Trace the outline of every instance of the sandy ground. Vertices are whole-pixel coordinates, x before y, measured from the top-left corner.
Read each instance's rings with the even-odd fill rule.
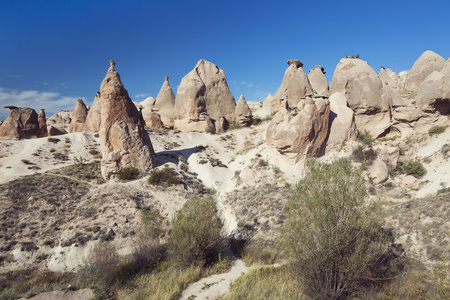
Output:
[[[82,290],[70,291],[57,291],[42,293],[27,299],[38,300],[88,300],[93,299],[94,295],[91,289],[80,289]],[[26,298],[22,298],[19,300],[23,300]]]

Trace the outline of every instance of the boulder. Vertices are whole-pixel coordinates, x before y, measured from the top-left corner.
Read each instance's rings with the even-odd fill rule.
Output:
[[[236,105],[235,113],[235,117],[236,123],[238,126],[243,127],[250,126],[252,123],[252,113],[243,95],[241,95]]]
[[[148,134],[144,127],[144,122],[141,115],[131,100],[127,91],[121,81],[119,73],[114,69],[115,63],[111,59],[109,68],[101,84],[100,90],[101,100],[101,125],[99,133],[100,137],[100,144],[102,152],[101,168],[102,176],[106,179],[110,179],[112,175],[122,168],[129,167],[133,167],[142,172],[147,172],[156,165],[155,153]]]
[[[239,173],[239,177],[246,186],[255,186],[261,177],[261,176],[260,172],[257,171],[248,167],[246,167]]]
[[[38,118],[39,130],[38,137],[47,137],[48,135],[48,131],[46,122],[47,122],[45,111],[44,109],[40,109],[40,114],[39,112]]]
[[[50,127],[49,125],[48,132],[48,136],[54,136],[66,134],[68,133],[65,129],[61,128],[58,128],[51,125]]]
[[[82,99],[78,99],[75,105],[75,107],[73,111],[72,116],[71,122],[69,128],[69,133],[76,132],[81,132],[83,131],[83,127],[88,113],[88,109],[84,103]]]
[[[11,110],[10,114],[0,127],[0,137],[15,139],[24,139],[39,136],[39,126],[38,115],[34,109],[29,108],[25,107],[21,108],[13,106],[4,106]]]
[[[295,107],[305,95],[312,94],[313,90],[310,84],[305,72],[303,68],[303,64],[298,60],[288,60],[287,62],[289,66],[285,72],[283,79],[279,88],[274,96],[275,99],[284,99],[288,101],[289,107]]]
[[[378,154],[378,156],[386,165],[389,169],[395,169],[397,166],[398,159],[400,154],[399,148],[398,147],[394,147],[384,146]]]
[[[414,64],[407,76],[404,85],[404,89],[412,91],[418,91],[418,90],[428,75],[435,71],[441,71],[447,61],[444,58],[437,54],[432,51],[427,50],[423,53]]]
[[[161,117],[158,113],[154,112],[153,112],[150,117],[150,119],[145,121],[147,127],[151,128],[152,129],[160,129],[164,128],[164,124],[161,119]]]
[[[174,126],[174,114],[175,96],[171,87],[168,80],[169,76],[166,76],[163,84],[156,98],[155,102],[154,107],[158,112],[161,117],[162,122],[167,126],[172,127]]]
[[[349,107],[355,112],[355,122],[358,130],[362,132],[368,132],[374,139],[383,134],[391,125],[391,118],[390,105],[389,101],[384,94],[381,81],[375,71],[370,67],[368,63],[359,59],[342,58],[336,67],[330,88],[330,95],[338,92],[345,94]]]
[[[281,154],[292,153],[296,156],[296,161],[306,158],[319,156],[326,139],[328,132],[328,124],[330,112],[330,104],[328,98],[320,98],[315,101],[309,97],[301,101],[298,106],[299,113],[295,116],[288,111],[286,104],[282,105],[280,110],[273,118],[268,127],[266,134],[266,141],[268,145],[273,145]]]
[[[373,183],[375,184],[379,184],[384,182],[388,179],[389,175],[389,171],[387,166],[383,161],[382,159],[378,158],[372,163],[372,164],[368,172],[369,172],[368,176],[371,178]]]
[[[94,98],[92,105],[87,114],[86,119],[84,123],[83,130],[83,132],[88,133],[94,133],[99,131],[101,123],[101,99],[100,92],[97,92],[97,93]]]
[[[220,68],[213,64],[202,59],[196,64],[195,68],[184,77],[178,87],[175,102],[175,110],[176,114],[174,118],[175,127],[181,130],[180,125],[181,123],[185,124],[200,121],[199,118],[202,113],[207,113],[210,119],[217,120],[221,117],[225,117],[228,122],[235,123],[235,108],[236,104],[234,98],[229,89],[224,72]],[[177,123],[177,119],[182,121]]]
[[[349,108],[347,104],[347,100],[345,94],[337,92],[331,95],[329,99],[330,105],[329,135],[326,146],[326,152],[336,149],[345,142],[356,139],[357,133],[353,110]]]
[[[329,89],[329,85],[327,80],[325,76],[325,72],[323,67],[318,65],[314,67],[315,68],[309,70],[309,75],[308,73],[307,77],[311,86],[313,90],[314,94],[323,95],[328,95]]]

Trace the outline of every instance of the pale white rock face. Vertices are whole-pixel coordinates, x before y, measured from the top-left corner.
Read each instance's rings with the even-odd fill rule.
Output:
[[[106,76],[102,82],[100,90],[101,96],[101,127],[99,132],[102,155],[101,168],[102,176],[106,179],[110,179],[114,173],[125,167],[132,167],[136,168],[140,171],[145,172],[156,166],[155,154],[149,137],[144,127],[144,122],[140,114],[130,98],[120,79],[119,73],[114,70],[114,62],[112,62]]]
[[[441,71],[447,61],[444,58],[437,54],[432,51],[427,50],[423,53],[414,64],[407,77],[405,81],[404,87],[406,90],[417,91],[420,87],[429,74],[435,71]]]
[[[348,107],[347,103],[347,99],[343,93],[335,93],[330,96],[329,100],[330,104],[330,123],[329,136],[327,141],[326,150],[327,152],[331,150],[337,149],[339,146],[348,141],[356,139],[357,133],[353,110]]]
[[[202,113],[207,113],[212,120],[217,120],[221,117],[225,117],[228,122],[235,123],[235,110],[236,102],[228,87],[224,71],[215,65],[207,61],[202,59],[197,64],[194,69],[185,76],[178,87],[175,102],[175,108],[176,114],[174,118],[179,120],[184,119],[191,121],[197,121]]]
[[[389,171],[387,165],[384,163],[382,159],[378,158],[373,162],[369,170],[369,177],[371,177],[374,184],[379,184],[384,182],[388,179],[389,175]]]
[[[252,122],[252,113],[243,95],[241,95],[236,105],[235,116],[236,124],[241,127],[251,126]]]
[[[328,132],[328,124],[330,112],[330,104],[328,98],[320,98],[315,101],[310,98],[304,99],[304,106],[301,101],[298,106],[299,110],[298,114],[294,116],[290,113],[284,104],[278,113],[273,118],[268,127],[266,134],[266,141],[268,145],[273,145],[281,154],[290,153],[295,154],[297,161],[306,158],[319,156],[324,145]]]
[[[167,126],[172,127],[174,126],[174,114],[175,96],[171,87],[168,80],[168,77],[166,76],[163,84],[156,98],[155,102],[154,107],[158,112],[161,117],[162,122]]]
[[[98,92],[95,96],[93,103],[87,114],[86,120],[84,124],[83,131],[83,132],[88,133],[94,133],[99,131],[101,123],[101,98],[99,93]]]
[[[400,89],[397,82],[391,77],[389,76],[385,70],[385,69],[381,68],[378,75],[381,81],[382,81],[383,91],[389,102],[393,105],[406,105],[407,103],[402,97],[400,93]]]
[[[261,174],[257,171],[250,168],[246,167],[239,173],[239,177],[245,185],[250,186],[255,186],[261,177]]]
[[[143,101],[139,103],[142,110],[141,109],[142,116],[145,122],[147,127],[151,127],[152,117],[153,112],[154,114],[154,105],[156,100],[152,97],[148,97]]]
[[[295,107],[305,95],[313,94],[313,90],[310,84],[305,72],[303,68],[303,64],[298,60],[288,60],[289,66],[285,72],[283,79],[279,88],[274,96],[274,99],[283,99],[288,101],[289,107]]]
[[[53,126],[61,128],[65,128],[69,126],[71,122],[71,118],[73,111],[71,110],[63,110],[59,112],[54,114],[54,115],[47,119],[47,126]]]
[[[359,59],[343,58],[338,64],[334,73],[330,89],[330,94],[339,92],[345,94],[350,108],[355,112],[355,121],[357,129],[362,132],[367,132],[374,138],[376,138],[385,132],[391,125],[391,116],[389,99],[385,96],[382,86],[382,82],[374,70],[366,62]]]
[[[389,169],[395,169],[397,166],[397,164],[400,152],[398,147],[394,147],[384,146],[379,153],[378,156],[386,165]]]
[[[272,106],[272,102],[274,98],[272,94],[270,92],[267,97],[264,99],[263,104],[263,109],[262,107],[261,115],[266,116],[271,116],[272,114],[271,108]]]
[[[201,115],[200,114],[199,119],[195,120],[181,119],[175,119],[174,122],[174,128],[175,128],[182,131],[203,132],[209,132],[213,133],[216,132],[216,127],[210,117],[206,115]],[[221,118],[219,118],[219,124]],[[222,132],[224,131],[222,130],[218,130]]]
[[[309,70],[309,74],[307,76],[314,93],[315,94],[328,96],[329,90],[329,85],[327,80],[325,76],[324,68],[321,66],[315,66],[313,69]]]

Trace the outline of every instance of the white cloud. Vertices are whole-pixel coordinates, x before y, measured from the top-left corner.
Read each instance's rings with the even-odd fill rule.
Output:
[[[140,93],[142,94],[137,94],[136,93],[135,98],[140,98],[144,99],[150,96],[151,95],[144,93]]]
[[[5,120],[11,110],[2,107],[9,105],[20,107],[29,107],[35,109],[37,114],[41,108],[46,109],[46,115],[49,116],[61,110],[73,109],[78,98],[74,97],[63,96],[55,92],[44,92],[33,90],[27,91],[13,90],[4,88],[0,88],[0,120]],[[84,101],[87,101],[81,97]]]

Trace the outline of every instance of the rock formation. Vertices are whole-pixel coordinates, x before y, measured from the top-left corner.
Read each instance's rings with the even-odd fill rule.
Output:
[[[295,116],[288,111],[286,104],[282,105],[280,110],[273,118],[268,127],[266,134],[266,141],[268,145],[272,145],[281,153],[293,153],[296,157],[296,161],[306,158],[319,156],[327,136],[328,132],[328,124],[330,112],[330,104],[328,98],[318,98],[315,102],[312,98],[308,97],[298,104],[299,113]]]
[[[428,75],[420,87],[416,98],[420,109],[426,113],[437,113],[441,115],[448,115],[450,112],[450,59],[444,66],[441,71],[435,71]]]
[[[263,100],[263,106],[261,112],[261,116],[265,117],[273,115],[272,114],[271,108],[272,106],[273,96],[270,92],[267,97]]]
[[[58,131],[67,133],[69,126],[71,122],[72,110],[63,110],[57,113],[56,113],[51,117],[47,119],[47,126],[50,132],[50,127],[53,127],[58,130]]]
[[[175,96],[171,87],[168,80],[168,76],[166,76],[163,84],[156,98],[156,103],[155,101],[154,107],[158,112],[161,117],[161,119],[165,126],[172,127],[174,126],[174,114]]]
[[[101,171],[104,178],[108,179],[116,172],[125,167],[134,167],[141,171],[148,171],[156,165],[155,154],[148,134],[145,130],[142,118],[136,107],[131,100],[121,81],[119,73],[114,68],[115,64],[114,61],[110,61],[110,67],[107,72],[106,76],[102,81],[100,90],[101,100],[101,112],[100,143],[102,151]]]
[[[391,123],[390,103],[383,93],[382,83],[375,71],[369,66],[367,62],[357,59],[342,58],[336,67],[330,88],[330,95],[337,92],[345,94],[349,107],[355,112],[355,122],[358,130],[362,132],[368,132],[374,139],[381,135],[390,127]]]
[[[38,115],[35,110],[28,107],[20,108],[13,106],[4,106],[11,110],[10,114],[0,127],[0,137],[3,137],[15,139],[22,139],[34,137],[39,137],[39,126]]]
[[[334,93],[329,97],[330,107],[329,134],[326,146],[326,152],[337,148],[344,143],[348,141],[356,139],[357,133],[354,117],[354,111],[348,107],[347,103],[347,99],[343,93]]]
[[[39,130],[38,137],[46,137],[48,136],[47,121],[45,111],[44,109],[40,109],[40,111],[38,117]]]
[[[253,119],[252,113],[243,95],[241,95],[236,105],[235,116],[236,124],[241,127],[251,126],[252,122],[252,117]]]
[[[394,106],[405,105],[407,104],[405,100],[402,97],[400,93],[400,89],[397,82],[390,76],[388,74],[384,68],[381,68],[378,74],[379,77],[382,82],[383,92],[385,95],[389,103],[390,103]]]
[[[90,133],[94,133],[99,131],[101,123],[101,99],[100,92],[97,92],[97,93],[94,98],[92,105],[87,114],[86,119],[84,123],[83,130],[83,132]]]
[[[423,53],[414,64],[412,68],[408,74],[405,81],[404,88],[411,91],[417,91],[424,81],[428,75],[435,71],[441,71],[447,61],[439,55],[433,52],[428,50]]]
[[[164,124],[165,125],[162,121],[162,117],[157,113],[156,112],[152,112],[149,119],[144,119],[146,126],[152,129],[160,129],[164,128]]]
[[[289,107],[295,107],[305,95],[312,94],[313,92],[312,88],[306,75],[303,68],[303,64],[298,60],[294,60],[292,59],[287,61],[289,66],[285,72],[282,82],[278,90],[274,96],[274,100],[280,99],[284,99],[288,101]]]
[[[81,132],[83,131],[83,127],[88,113],[88,109],[84,103],[82,99],[77,99],[72,115],[71,123],[70,124],[69,129],[69,133],[76,132]]]
[[[175,105],[176,116],[174,118],[174,125],[177,129],[190,131],[195,128],[202,127],[191,123],[204,121],[205,117],[200,118],[201,115],[206,113],[213,122],[217,121],[221,117],[225,117],[229,123],[235,123],[235,108],[236,104],[233,96],[229,90],[224,72],[215,65],[202,59],[196,64],[195,68],[184,77],[178,87]]]
[[[325,76],[325,72],[323,67],[318,65],[314,67],[315,68],[309,70],[309,74],[307,76],[309,82],[313,90],[314,94],[323,95],[324,95],[328,96],[329,88],[328,82]]]

